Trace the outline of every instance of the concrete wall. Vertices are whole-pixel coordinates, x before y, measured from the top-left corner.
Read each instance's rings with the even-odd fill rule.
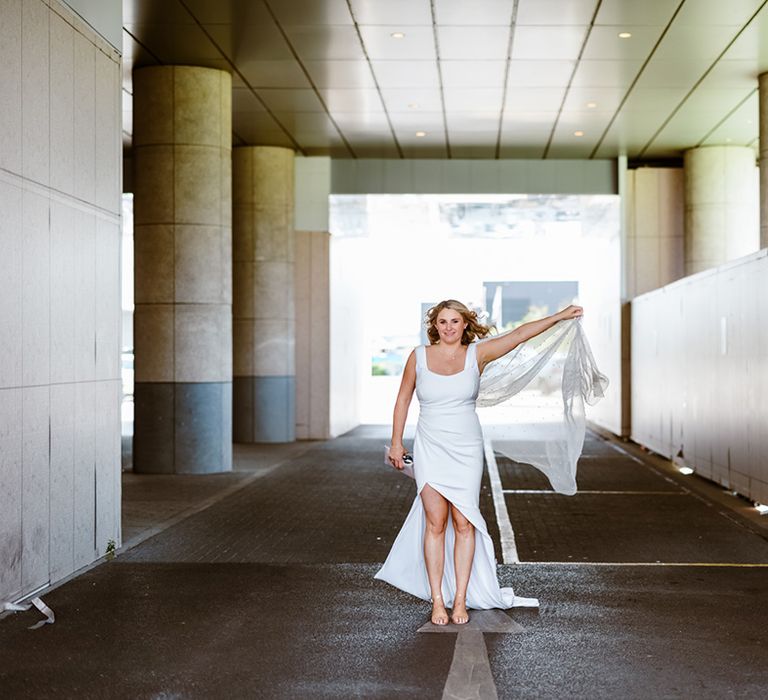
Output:
[[[587,408],[587,418],[594,423],[618,435],[622,434],[622,407],[623,389],[621,380],[622,364],[622,349],[621,342],[622,326],[620,296],[621,278],[621,250],[619,214],[617,208],[604,210],[596,205],[593,212],[589,206],[582,212],[585,235],[581,242],[584,261],[579,269],[579,301],[584,306],[585,314],[582,322],[599,368],[610,379],[610,387],[605,397],[595,405]]]
[[[364,373],[370,367],[370,347],[366,342],[361,322],[365,313],[372,311],[367,307],[365,293],[367,284],[358,261],[368,254],[368,238],[336,238],[332,237],[330,243],[330,331],[331,335],[330,374],[330,431],[332,436],[337,436],[359,425],[361,421],[363,381]]]
[[[97,32],[120,52],[122,47],[122,0],[65,0],[67,4]]]
[[[610,160],[586,161],[555,161],[403,160],[304,158],[296,157],[296,230],[328,231],[328,198],[330,194],[477,193],[549,193],[616,194],[618,190],[616,161]],[[369,363],[359,325],[366,308],[364,293],[367,284],[356,272],[355,260],[367,254],[365,239],[336,239],[330,239],[330,358],[330,379],[324,378],[322,366],[316,365],[312,371],[300,369],[302,355],[309,356],[298,348],[311,342],[307,324],[297,323],[297,404],[309,400],[301,395],[302,382],[329,382],[330,400],[330,432],[336,435],[360,423],[361,378]],[[620,332],[619,307],[591,319],[595,345],[611,341]],[[620,382],[616,379],[614,394],[591,414],[591,418],[601,425],[619,431]],[[614,293],[619,282],[618,263],[615,277],[603,275],[604,268],[593,271],[594,289],[599,304],[599,291],[606,286]],[[620,374],[620,355],[601,358],[604,368],[614,376]]]
[[[296,328],[295,342],[296,388],[296,439],[327,439],[330,435],[330,258],[330,234],[326,231],[297,231],[295,241],[295,267],[294,271]]]
[[[331,178],[332,162],[330,157],[301,157],[297,156],[294,160],[294,181],[295,193],[294,226],[297,231],[328,231],[329,225],[329,196],[331,192]]]
[[[295,194],[294,223],[296,231],[295,269],[294,273],[296,325],[295,330],[296,384],[296,439],[325,439],[331,436],[330,364],[331,360],[331,237],[329,231],[329,197],[331,189],[331,157],[296,157],[294,161],[294,180]]]
[[[120,55],[65,5],[53,0],[3,0],[0,10],[0,239],[0,601],[17,599],[88,564],[104,553],[110,539],[120,544],[120,369],[119,365],[120,291]]]
[[[643,168],[626,170],[622,193],[623,214],[622,261],[621,358],[622,418],[621,430],[615,433],[628,437],[631,432],[631,299],[639,294],[656,289],[684,276],[684,171],[680,168]]]
[[[338,159],[332,161],[332,178],[331,187],[334,194],[527,194],[618,194],[616,160],[450,160]]]
[[[626,296],[631,298],[662,286],[684,276],[684,179],[683,170],[679,168],[641,168],[627,171],[627,188],[626,277]]]
[[[768,249],[692,276],[635,298],[632,303],[632,439],[667,457],[679,459],[701,475],[762,503],[768,502],[768,339]]]
[[[685,186],[685,274],[690,275],[755,252],[760,248],[759,170],[756,166],[754,149],[748,146],[721,145],[699,147],[686,150],[684,156]]]

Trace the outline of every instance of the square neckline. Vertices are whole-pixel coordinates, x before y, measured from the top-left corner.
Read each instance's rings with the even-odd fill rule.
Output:
[[[436,376],[445,377],[449,377],[456,376],[467,371],[471,343],[466,346],[465,359],[463,368],[457,372],[449,374],[444,374],[435,372],[428,367],[427,349],[426,345],[422,346],[424,349],[424,366],[427,372]]]

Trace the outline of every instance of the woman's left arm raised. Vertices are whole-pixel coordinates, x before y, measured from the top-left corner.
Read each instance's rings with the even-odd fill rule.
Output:
[[[559,312],[541,319],[523,324],[514,330],[500,337],[491,339],[477,345],[477,359],[480,372],[484,369],[485,365],[509,352],[520,344],[534,337],[547,330],[562,320],[577,318],[583,316],[583,307],[571,305]]]

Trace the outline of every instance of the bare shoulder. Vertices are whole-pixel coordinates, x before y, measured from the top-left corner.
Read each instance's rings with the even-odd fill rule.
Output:
[[[415,347],[410,353],[407,359],[404,369],[404,373],[415,373],[416,361],[416,354],[417,350]]]

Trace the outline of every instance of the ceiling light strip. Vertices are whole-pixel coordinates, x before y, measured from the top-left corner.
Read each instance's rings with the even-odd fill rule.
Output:
[[[768,0],[763,0],[760,6],[744,25],[740,29],[707,69],[696,82],[675,108],[643,147],[638,155],[641,158],[659,135],[679,111],[693,93],[727,52],[733,44],[758,15],[766,5]]]
[[[591,19],[566,88],[543,153],[542,158],[546,159],[548,156],[566,101],[581,60],[585,51],[589,38],[594,27],[598,13],[602,4],[602,0],[597,0]],[[583,136],[583,132],[579,133],[575,132],[576,136]]]
[[[166,65],[153,51],[128,30],[124,26],[122,29],[129,37],[152,57],[158,65]],[[232,129],[232,135],[244,144],[246,142]],[[133,135],[123,129],[123,133],[127,134],[131,139],[132,143]],[[123,86],[122,90],[133,97],[133,93],[127,91]]]
[[[505,109],[508,84],[508,78],[514,42],[514,32],[516,24],[516,19],[518,10],[519,0],[514,0],[513,6],[510,18],[508,43],[502,89],[502,96],[497,135],[494,158],[499,159],[500,155],[502,132],[505,113]]]
[[[432,22],[433,36],[436,58],[440,96],[445,136],[445,145],[448,159],[452,158],[451,146],[449,137],[445,101],[443,79],[440,60],[439,40],[438,36],[435,0],[430,0],[430,6]]]
[[[718,122],[712,127],[696,145],[696,147],[702,146],[707,139],[721,126],[739,109],[751,98],[758,92],[758,88],[755,88],[743,98]],[[747,144],[748,146],[752,144]]]
[[[356,18],[350,0],[345,0],[351,17],[364,55],[366,60],[378,95],[395,145],[400,158],[404,159],[404,153],[398,139],[378,81],[376,76]]]
[[[604,141],[610,129],[615,122],[619,114],[629,97],[636,84],[658,48],[671,27],[674,21],[680,12],[686,0],[681,0],[663,31],[655,43],[626,92],[595,146],[589,156],[590,159],[595,158],[596,154]]]

